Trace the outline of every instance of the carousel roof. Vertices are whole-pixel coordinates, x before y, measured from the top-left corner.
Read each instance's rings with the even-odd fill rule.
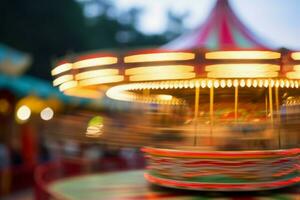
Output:
[[[217,0],[216,4],[207,18],[203,24],[196,28],[192,31],[184,34],[172,41],[163,46],[164,49],[176,50],[189,49],[203,48],[215,50],[224,49],[266,49],[266,46],[259,42],[258,38],[249,30],[237,16],[231,8],[228,0]]]

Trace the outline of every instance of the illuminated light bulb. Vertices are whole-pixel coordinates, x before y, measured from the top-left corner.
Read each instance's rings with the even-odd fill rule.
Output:
[[[253,80],[252,86],[256,88],[258,84],[257,80]]]
[[[208,88],[211,88],[213,84],[212,81],[213,80],[208,80],[207,85]]]
[[[236,87],[238,87],[239,83],[237,79],[236,78],[233,82],[233,86]]]
[[[285,82],[285,87],[288,88],[290,87],[290,83],[287,79]]]
[[[169,89],[170,87],[170,83],[169,82],[165,82],[165,89]]]
[[[227,87],[230,87],[228,88],[232,87],[232,80],[227,80]]]
[[[150,89],[155,89],[156,86],[154,82],[153,84],[151,81],[150,85]]]
[[[264,83],[264,82],[261,78],[258,82],[258,86],[261,87],[263,87]]]
[[[293,88],[294,88],[294,81],[290,80],[290,87]]]
[[[220,84],[221,88],[225,88],[226,86],[226,81],[225,80],[221,80]]]
[[[295,83],[295,88],[298,88],[299,86],[299,85],[298,81],[295,81],[294,85]]]
[[[194,88],[195,85],[193,80],[192,80],[190,81],[189,82],[189,86],[190,88]]]
[[[178,81],[175,81],[174,83],[174,87],[176,90],[179,86],[179,85]]]
[[[280,84],[279,80],[276,80],[275,83],[275,87],[277,87],[277,89],[280,85]]]
[[[165,87],[165,86],[164,82],[160,82],[159,84],[159,88],[162,89],[166,88]]]
[[[189,86],[189,81],[184,81],[184,88],[188,88]]]
[[[198,88],[200,87],[200,83],[199,80],[196,80],[195,83],[195,87]]]
[[[214,87],[216,88],[220,87],[218,86],[220,85],[218,80],[215,80],[214,83]]]
[[[268,80],[264,80],[264,86],[266,89],[269,85],[269,81]]]
[[[205,88],[207,84],[206,85],[206,80],[201,80],[201,88]]]
[[[252,80],[250,79],[248,79],[246,84],[248,88],[249,86],[249,89],[252,85]]]
[[[41,119],[45,120],[46,121],[50,120],[52,119],[54,115],[54,111],[49,107],[48,107],[44,109],[40,112],[40,115]]]
[[[283,80],[280,80],[280,87],[283,88],[285,84]]]
[[[28,120],[29,119],[31,115],[31,111],[29,107],[25,105],[24,105],[20,107],[17,111],[16,115],[19,120],[24,121]]]
[[[184,85],[184,83],[185,82],[181,81],[179,83],[179,88],[182,89]]]
[[[274,80],[270,80],[270,86],[273,87],[274,87],[275,83],[275,81]]]
[[[246,83],[244,79],[240,80],[240,87],[245,87]]]
[[[171,80],[169,83],[169,86],[172,90],[174,88],[174,84]]]

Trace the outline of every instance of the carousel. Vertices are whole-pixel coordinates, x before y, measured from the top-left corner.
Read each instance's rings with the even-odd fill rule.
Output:
[[[104,95],[115,102],[127,102],[139,111],[135,119],[145,131],[133,131],[116,135],[107,134],[101,130],[105,125],[105,121],[98,120],[100,124],[93,124],[93,127],[88,128],[87,135],[94,135],[108,144],[118,143],[124,145],[132,143],[141,145],[148,163],[144,176],[147,181],[156,185],[187,190],[220,191],[236,191],[267,190],[285,187],[298,183],[300,178],[298,122],[299,118],[300,52],[270,49],[260,44],[234,14],[227,1],[219,0],[205,23],[191,33],[185,34],[160,48],[125,52],[97,52],[68,57],[59,60],[51,72],[54,78],[53,85],[58,87],[64,94],[96,99]],[[218,29],[220,34],[215,34]]]

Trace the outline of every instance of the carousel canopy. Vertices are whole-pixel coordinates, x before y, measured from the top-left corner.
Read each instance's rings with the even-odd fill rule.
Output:
[[[226,49],[266,49],[266,46],[259,42],[258,38],[254,36],[252,32],[242,23],[231,8],[227,0],[217,0],[217,2],[210,14],[203,24],[196,28],[192,31],[184,34],[172,41],[163,46],[163,49],[177,50],[188,49],[195,49],[204,48],[213,50]]]

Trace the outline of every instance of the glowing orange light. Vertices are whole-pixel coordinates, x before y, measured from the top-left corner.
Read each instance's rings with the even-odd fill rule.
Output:
[[[208,59],[277,59],[281,57],[281,54],[277,52],[269,51],[217,51],[213,52],[209,52],[205,54],[205,58]]]
[[[165,61],[173,61],[186,60],[190,60],[195,58],[195,54],[194,53],[180,52],[164,52],[162,53],[156,53],[142,54],[127,56],[124,58],[124,62],[127,63],[148,62]]]
[[[120,70],[114,69],[101,69],[99,70],[93,70],[80,73],[75,76],[76,80],[80,80],[92,78],[99,77],[115,75],[118,75],[119,71]]]
[[[63,75],[57,78],[53,81],[53,86],[57,86],[63,83],[73,80],[73,75]]]
[[[291,57],[295,60],[300,60],[300,52],[295,52],[291,54]]]
[[[65,63],[63,64],[58,66],[54,68],[51,72],[52,76],[54,76],[67,71],[72,69],[72,64],[70,63]]]
[[[72,88],[76,87],[78,83],[76,82],[78,81],[70,81],[66,82],[60,85],[59,88],[60,91],[64,91],[69,89]]]
[[[123,81],[124,77],[120,75],[116,75],[114,76],[110,76],[98,77],[94,78],[86,79],[79,81],[79,86],[84,86],[95,85],[107,83],[111,83]]]
[[[98,66],[109,65],[114,64],[118,62],[118,59],[115,57],[98,57],[100,58],[95,58],[87,59],[75,62],[73,65],[74,70],[75,69],[91,67]]]

